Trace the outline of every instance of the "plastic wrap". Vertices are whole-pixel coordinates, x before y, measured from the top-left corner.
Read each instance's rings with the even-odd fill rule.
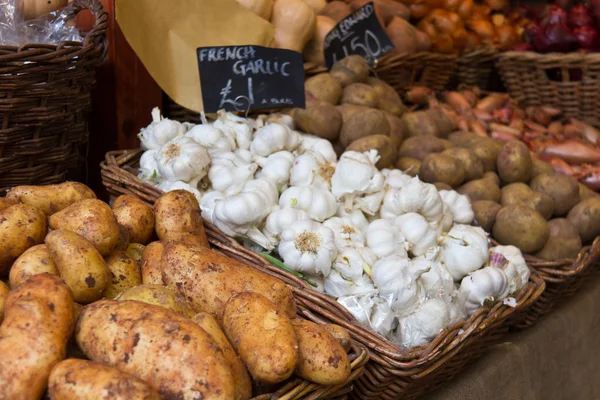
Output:
[[[396,325],[396,319],[391,307],[392,299],[393,295],[384,296],[380,296],[376,290],[372,292],[360,295],[339,297],[337,301],[341,304],[362,324],[368,326],[385,337],[390,337]]]

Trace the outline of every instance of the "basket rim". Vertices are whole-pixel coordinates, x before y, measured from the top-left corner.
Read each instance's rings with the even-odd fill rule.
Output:
[[[514,62],[551,62],[562,63],[564,64],[577,62],[596,63],[600,63],[600,53],[581,53],[577,52],[563,53],[540,53],[533,51],[506,51],[497,53],[497,59],[499,63]]]

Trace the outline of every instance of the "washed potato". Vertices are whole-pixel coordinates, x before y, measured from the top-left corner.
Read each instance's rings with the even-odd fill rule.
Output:
[[[403,172],[413,177],[418,175],[421,165],[421,161],[415,158],[409,157],[400,157],[396,162],[395,166]]]
[[[162,276],[162,268],[161,264],[164,245],[162,242],[157,241],[151,243],[144,249],[140,263],[142,279],[143,284],[156,284],[163,285]]]
[[[341,345],[345,352],[347,352],[351,349],[352,345],[352,340],[350,335],[348,331],[344,328],[338,325],[334,324],[323,324],[319,326],[324,329],[331,334],[334,339]]]
[[[112,209],[118,224],[123,227],[128,232],[129,242],[144,244],[148,243],[154,231],[155,220],[152,208],[135,196],[127,195],[121,195],[113,202]]]
[[[46,215],[41,211],[33,206],[25,204],[16,204],[0,211],[0,277],[7,275],[13,263],[24,251],[33,246],[42,243],[47,231],[47,222]]]
[[[388,122],[389,128],[389,136],[391,140],[393,148],[397,151],[403,140],[404,136],[403,134],[401,120],[397,117],[389,113],[384,111],[384,114]]]
[[[552,198],[542,193],[535,192],[526,184],[520,182],[516,182],[505,186],[501,189],[501,195],[500,204],[503,206],[515,204],[520,204],[538,211],[545,219],[549,219],[552,215],[554,210],[554,202]]]
[[[414,136],[416,137],[411,137],[403,141],[398,152],[398,157],[410,157],[418,160],[423,161],[426,156],[432,153],[438,153],[452,146],[452,144],[434,136]]]
[[[385,82],[379,79],[371,77],[367,77],[366,83],[374,89],[378,96],[379,100],[377,107],[382,110],[394,116],[399,117],[408,110],[403,103],[397,91],[391,86]]]
[[[358,139],[351,143],[346,149],[348,151],[366,152],[372,149],[376,149],[380,157],[379,161],[375,164],[378,169],[388,168],[393,165],[396,158],[396,152],[389,136],[381,135],[372,135],[374,136],[369,136]]]
[[[472,203],[472,207],[474,214],[474,219],[473,224],[481,227],[487,232],[492,232],[496,220],[496,216],[498,212],[502,207],[501,205],[493,201],[487,200],[480,200]]]
[[[142,256],[144,251],[146,247],[146,246],[143,245],[138,243],[130,243],[126,249],[126,253],[132,257],[141,268]]]
[[[566,175],[553,173],[549,174],[545,173],[546,174],[541,174],[532,179],[530,185],[534,191],[548,195],[554,200],[554,216],[565,216],[579,201],[579,187],[577,181],[571,177]]]
[[[577,229],[569,220],[562,218],[559,218],[548,221],[548,226],[550,231],[550,235],[548,240],[542,249],[535,254],[536,257],[546,260],[551,261],[576,258],[582,247],[581,240]]]
[[[297,365],[299,359],[297,338],[289,318],[279,310],[277,306],[260,294],[249,292],[243,292],[230,298],[224,308],[222,326],[227,337],[248,369],[250,374],[256,381],[275,384],[284,381],[290,377]]]
[[[469,181],[481,178],[483,175],[483,165],[481,161],[477,158],[473,152],[466,148],[454,147],[455,148],[446,149],[441,153],[451,157],[455,159],[460,163],[462,167],[465,172],[465,180]]]
[[[352,104],[361,106],[365,106],[371,108],[377,108],[379,104],[379,98],[378,94],[374,88],[364,83],[354,83],[345,87],[342,94],[341,101],[342,104]]]
[[[325,102],[317,100],[307,100],[305,109],[299,108],[293,109],[292,116],[297,126],[301,130],[331,141],[335,140],[339,137],[342,124],[342,115],[337,107]]]
[[[527,182],[531,179],[532,173],[532,160],[528,148],[521,142],[517,140],[511,140],[504,144],[497,158],[497,169],[500,177],[505,183],[520,182]]]
[[[333,65],[329,73],[344,87],[354,83],[365,82],[369,74],[369,66],[361,55],[353,55],[344,58]]]
[[[342,95],[342,86],[330,73],[321,73],[305,79],[305,90],[314,96],[318,100],[334,105],[338,104]]]
[[[477,139],[470,143],[468,147],[482,163],[485,172],[490,171],[496,171],[497,167],[497,159],[502,148],[501,144],[493,139],[489,138],[478,137]]]
[[[519,248],[522,252],[530,254],[534,253],[541,249],[546,243],[549,237],[549,228],[547,223],[543,217],[536,211],[528,207],[521,205],[510,205],[501,208],[496,216],[496,221],[493,228],[493,237],[500,243],[504,245],[513,245]]]
[[[209,247],[201,215],[201,211],[197,200],[192,193],[185,190],[175,190],[163,194],[156,202],[154,206],[155,216],[155,226],[158,237],[161,241],[172,241],[180,239],[182,234],[187,234],[197,236],[200,244],[204,247]]]
[[[41,210],[47,215],[51,215],[83,199],[95,199],[96,197],[94,193],[90,188],[83,184],[78,182],[66,182],[59,184],[40,186],[16,186],[9,190],[6,197],[17,202],[24,203],[35,207]]]
[[[0,324],[2,323],[4,315],[4,307],[7,295],[8,295],[9,289],[8,285],[2,281],[0,281]]]
[[[556,174],[556,173],[553,167],[549,164],[543,161],[536,157],[532,157],[532,170],[531,177],[534,178],[539,175],[546,174]]]
[[[595,239],[600,233],[600,197],[593,197],[582,201],[570,210],[568,214],[567,219],[575,226],[579,233],[582,243],[588,243]]]
[[[464,195],[467,195],[472,202],[483,200],[487,200],[495,202],[500,202],[501,193],[498,185],[491,179],[484,178],[467,182],[458,188],[457,192]]]
[[[124,251],[116,251],[106,258],[106,265],[110,272],[111,277],[104,291],[104,298],[113,299],[120,293],[128,289],[142,284],[141,273],[140,268],[135,260]]]
[[[10,286],[14,288],[18,286],[32,276],[44,273],[49,273],[55,275],[59,275],[59,272],[47,246],[45,244],[41,244],[32,247],[25,251],[14,263],[10,271],[9,278]]]
[[[137,286],[128,288],[115,297],[115,300],[125,301],[129,300],[133,300],[166,308],[190,318],[196,314],[186,300],[182,295],[160,284],[141,284]]]
[[[421,165],[419,172],[419,177],[425,182],[433,183],[436,182],[442,182],[447,184],[452,187],[457,187],[461,185],[465,178],[465,172],[460,162],[451,156],[440,153],[435,153],[426,156]]]
[[[9,207],[18,203],[16,200],[4,197],[0,197],[0,211],[1,211]]]
[[[366,108],[355,113],[350,114],[347,118],[343,116],[343,124],[340,133],[339,141],[345,146],[347,146],[354,141],[363,137],[374,135],[382,135],[389,136],[390,126],[384,113],[379,110]]]

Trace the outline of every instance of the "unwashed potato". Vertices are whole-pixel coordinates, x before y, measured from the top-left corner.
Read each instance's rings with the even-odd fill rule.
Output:
[[[305,132],[310,133],[325,139],[333,141],[339,137],[342,124],[342,116],[338,109],[330,104],[322,101],[314,100],[307,100],[305,109],[297,108],[293,109],[292,115],[298,128]]]
[[[404,114],[401,119],[403,124],[403,130],[407,136],[412,137],[414,136],[427,135],[435,136],[441,138],[447,137],[455,128],[454,124],[443,112],[438,109],[429,109],[422,111],[418,111]]]
[[[482,163],[484,168],[484,172],[492,171],[496,171],[497,167],[497,162],[498,156],[503,146],[497,141],[493,139],[489,138],[478,137],[477,139],[470,143],[468,147]]]
[[[341,101],[342,104],[351,104],[373,108],[378,108],[379,102],[379,96],[375,89],[371,86],[364,83],[354,83],[346,86],[343,90]]]
[[[345,146],[347,146],[354,141],[363,137],[375,135],[379,134],[389,136],[390,128],[385,114],[380,110],[365,108],[359,112],[350,114],[348,118],[343,118],[343,124],[340,133],[339,141]]]
[[[320,73],[305,80],[305,91],[311,94],[318,100],[334,105],[338,104],[342,95],[342,86],[330,73]]]
[[[292,323],[298,343],[299,360],[296,371],[297,375],[310,381],[321,384],[328,385],[342,384],[347,380],[351,372],[351,366],[347,355],[344,349],[328,331],[313,322],[297,319],[293,319]]]
[[[7,275],[13,263],[24,251],[33,246],[42,243],[47,232],[47,221],[46,216],[42,211],[35,207],[27,204],[16,204],[0,211],[0,277]]]
[[[78,321],[75,335],[78,345],[89,359],[131,374],[144,381],[154,388],[166,399],[233,399],[235,392],[235,383],[233,373],[230,365],[211,336],[191,320],[165,308],[135,301],[100,300],[84,308]]]
[[[243,292],[230,298],[224,307],[223,318],[223,326],[225,334],[248,369],[250,374],[256,381],[275,384],[281,382],[290,377],[297,365],[299,359],[297,338],[290,320],[279,308],[265,297],[259,294],[251,292]]]
[[[495,185],[499,187],[501,182],[499,177],[495,172],[491,171],[484,172],[483,179],[488,179],[492,181]]]
[[[400,157],[396,162],[396,168],[400,169],[403,172],[409,175],[414,177],[418,175],[421,165],[421,161],[415,158],[409,157]]]
[[[93,244],[103,257],[109,255],[115,248],[119,239],[119,226],[113,212],[107,204],[97,199],[86,199],[77,202],[62,210],[51,215],[49,219],[49,225],[52,230],[62,229],[77,233]]]
[[[402,125],[401,120],[397,117],[389,113],[384,111],[384,114],[388,122],[389,128],[389,135],[392,142],[392,145],[397,152],[402,142],[403,138]]]
[[[160,400],[161,398],[157,391],[145,382],[130,374],[121,371],[115,368],[87,360],[75,359],[68,359],[60,362],[53,368],[49,378],[48,386],[48,393],[51,400],[127,400],[131,399],[142,400]]]
[[[517,182],[504,186],[501,190],[501,197],[500,202],[502,206],[514,204],[521,204],[537,211],[546,219],[550,219],[554,211],[554,202],[552,198],[542,193],[534,192],[530,187],[523,183],[519,182]]]
[[[533,166],[531,156],[527,147],[521,141],[515,140],[505,142],[497,158],[497,169],[500,177],[505,183],[520,182],[527,182],[531,179]]]
[[[438,191],[445,190],[453,190],[453,188],[449,185],[447,183],[441,182],[434,182],[433,184],[436,188]]]
[[[154,206],[155,216],[155,226],[158,237],[161,241],[171,241],[180,239],[182,234],[190,234],[198,237],[199,242],[204,247],[209,247],[201,215],[201,211],[197,200],[193,194],[185,190],[175,190],[163,194],[156,202]]]
[[[551,261],[576,258],[582,247],[581,239],[576,228],[569,220],[562,218],[559,218],[548,221],[548,226],[550,230],[550,235],[548,240],[543,248],[534,255],[537,257],[546,260]]]
[[[372,77],[367,77],[366,83],[374,89],[377,94],[379,101],[377,107],[382,110],[394,116],[399,117],[407,111],[407,107],[403,103],[397,91],[391,86],[382,80]]]
[[[154,213],[151,207],[135,196],[127,195],[121,195],[113,202],[112,209],[116,219],[119,225],[125,228],[129,235],[129,242],[144,244],[148,243],[154,231],[155,220]]]
[[[549,164],[543,161],[536,157],[532,157],[532,171],[531,175],[532,179],[539,175],[544,174],[556,174],[556,173],[553,167]]]
[[[533,190],[551,197],[554,202],[554,216],[565,216],[579,201],[579,189],[578,182],[570,176],[554,173],[545,173],[537,176],[531,180],[530,185]]]
[[[472,202],[483,200],[487,200],[495,202],[500,202],[501,192],[497,184],[496,185],[492,179],[483,178],[467,182],[457,189],[457,192],[464,195],[467,195]]]
[[[453,146],[452,144],[442,139],[432,136],[414,136],[403,141],[400,147],[398,154],[399,157],[410,157],[418,160],[423,161],[426,156],[432,153],[438,153]]]
[[[17,204],[17,202],[15,199],[11,199],[4,197],[0,197],[0,211],[1,211],[13,205]]]
[[[458,187],[464,182],[465,176],[465,172],[461,163],[456,159],[448,155],[440,153],[433,153],[426,156],[421,165],[419,172],[419,177],[425,182],[433,183],[436,182],[443,182],[454,188]]]
[[[353,83],[364,83],[369,75],[369,66],[362,56],[358,55],[352,55],[342,59],[333,65],[329,73],[337,80],[338,80],[343,87],[347,86]],[[327,13],[322,15],[328,15]]]
[[[481,178],[483,175],[483,165],[481,161],[475,155],[475,154],[468,149],[459,147],[453,147],[455,148],[450,148],[443,151],[442,154],[446,154],[460,162],[465,172],[465,180],[470,181]]]
[[[0,281],[0,324],[2,323],[4,315],[4,309],[5,301],[9,291],[9,288],[7,284],[2,281]]]
[[[470,147],[471,144],[478,140],[481,137],[471,132],[465,131],[457,131],[449,134],[448,139],[458,147]]]
[[[182,295],[160,284],[145,284],[129,288],[119,294],[119,295],[114,298],[121,301],[133,300],[166,308],[190,318],[196,314]]]
[[[103,258],[96,248],[82,236],[67,230],[59,229],[49,232],[45,239],[45,243],[56,265],[61,277],[72,291],[75,301],[82,304],[86,304],[100,299],[104,290],[110,281],[110,273]]]
[[[245,291],[251,291],[262,295],[277,305],[284,315],[294,319],[296,312],[296,305],[292,293],[283,282],[275,278],[271,277],[213,250],[204,248],[195,248],[177,243],[167,243],[164,248],[162,256],[162,277],[164,284],[168,287],[176,289],[189,301],[193,309],[198,312],[202,311],[210,313],[221,323],[224,306],[231,297]]]
[[[589,198],[598,197],[600,196],[598,193],[592,190],[583,184],[579,183],[578,182],[579,190],[579,197],[581,201],[582,201]]]
[[[128,248],[130,240],[129,239],[129,233],[124,226],[120,225],[118,225],[119,229],[119,234],[117,242],[114,248],[114,250],[125,250]]]
[[[319,326],[324,329],[331,334],[336,341],[341,345],[345,352],[347,352],[351,349],[352,345],[352,340],[350,335],[348,331],[344,328],[338,325],[334,324],[323,324]]]
[[[549,228],[547,223],[543,217],[536,211],[528,207],[521,205],[510,205],[501,208],[497,214],[493,230],[493,237],[500,243],[504,245],[513,245],[519,248],[522,252],[530,254],[534,253],[541,249],[546,243],[549,237]]]
[[[140,268],[135,260],[124,251],[116,251],[106,258],[106,265],[110,272],[111,277],[104,291],[104,298],[113,299],[120,293],[126,290],[142,284],[141,273]]]
[[[569,211],[567,218],[576,228],[578,230],[582,243],[588,243],[595,239],[600,233],[600,197],[593,197],[582,201],[579,203]]]
[[[14,263],[10,271],[9,278],[10,286],[14,288],[18,286],[32,276],[44,273],[49,273],[53,275],[59,275],[59,272],[47,246],[45,244],[41,244],[32,247],[25,251]]]
[[[393,165],[396,158],[396,151],[389,136],[381,135],[374,135],[361,138],[351,143],[346,149],[348,151],[366,152],[372,149],[376,149],[380,157],[379,161],[375,165],[379,169],[387,168]]]
[[[143,285],[154,284],[163,285],[162,276],[162,268],[161,264],[162,260],[162,256],[164,248],[164,244],[159,241],[150,243],[143,251],[140,263],[142,280]]]
[[[192,321],[196,323],[210,335],[222,352],[227,361],[231,364],[236,386],[236,393],[235,400],[241,400],[249,399],[252,395],[252,386],[251,381],[245,366],[235,352],[227,338],[215,319],[209,313],[198,313],[192,317]]]
[[[487,232],[492,232],[496,220],[496,216],[498,212],[502,207],[501,205],[493,201],[487,200],[480,200],[472,203],[472,207],[474,214],[474,219],[473,224],[481,227]]]
[[[130,243],[126,249],[126,253],[130,255],[136,262],[141,268],[142,255],[146,247],[147,246],[137,243]]]
[[[60,184],[40,186],[17,186],[9,190],[6,197],[10,199],[37,207],[47,215],[51,215],[83,199],[95,199],[96,196],[92,190],[84,184],[77,182],[65,182]]]
[[[13,289],[9,292],[4,305],[4,320],[0,328],[0,399],[41,399],[48,384],[48,378],[54,365],[65,357],[68,341],[72,334],[74,326],[74,303],[69,289],[59,277],[49,274],[34,275],[21,285]]]

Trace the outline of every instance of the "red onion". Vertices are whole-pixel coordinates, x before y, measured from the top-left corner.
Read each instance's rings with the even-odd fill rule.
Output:
[[[577,40],[579,44],[580,48],[592,51],[598,48],[598,32],[593,28],[589,26],[581,26],[574,29],[573,33]]]
[[[550,24],[554,24],[558,23],[566,25],[568,20],[568,15],[566,11],[562,8],[554,4],[548,4],[543,10],[541,15],[542,27]]]
[[[571,8],[569,12],[568,18],[569,26],[573,28],[585,26],[593,26],[593,21],[590,15],[588,8],[583,5],[576,5]]]
[[[573,4],[573,1],[571,0],[555,0],[554,3],[555,4],[560,7],[566,10],[570,9]]]
[[[542,52],[569,52],[576,46],[577,40],[569,29],[564,24],[560,24],[550,24],[545,27],[544,34],[537,37],[538,41],[534,41],[534,47]]]
[[[519,52],[529,51],[533,50],[533,47],[528,43],[520,43],[513,46],[514,47],[510,50],[515,51],[521,51]]]

